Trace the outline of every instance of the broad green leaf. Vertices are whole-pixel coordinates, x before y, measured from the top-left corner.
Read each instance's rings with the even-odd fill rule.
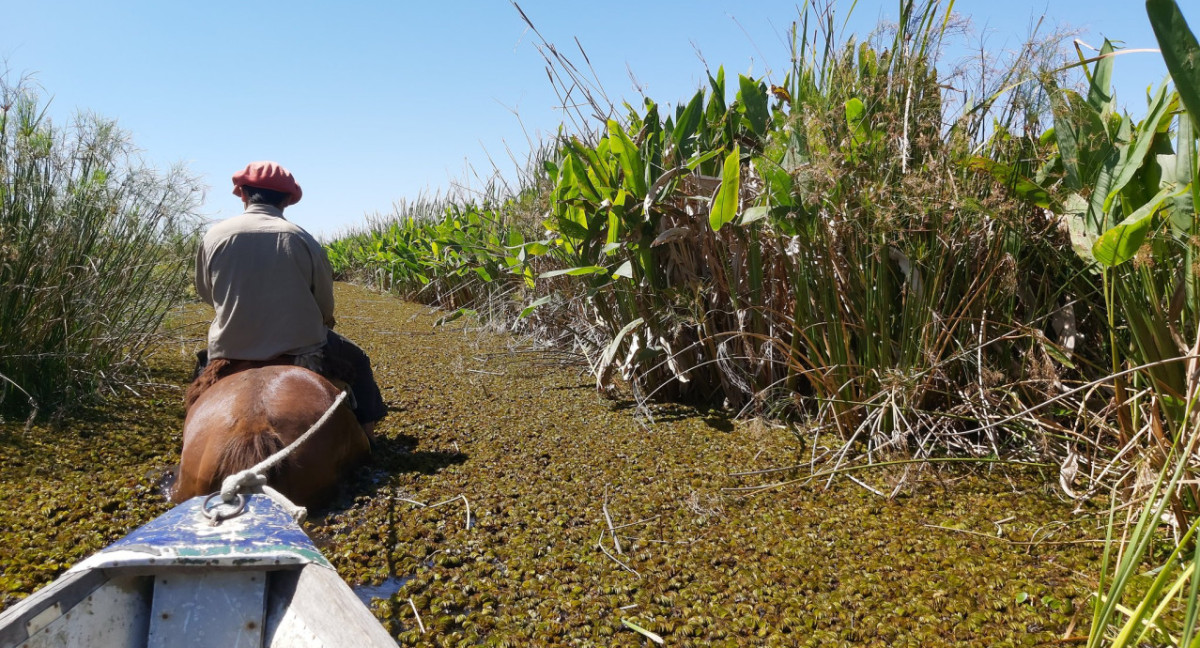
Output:
[[[1174,166],[1170,173],[1175,184],[1185,186],[1192,182],[1192,190],[1172,199],[1172,222],[1177,233],[1181,235],[1193,232],[1197,226],[1196,193],[1200,180],[1196,178],[1196,148],[1195,130],[1190,119],[1180,119],[1178,127],[1174,162]]]
[[[613,177],[617,168],[617,164],[612,158],[609,138],[601,139],[597,146],[593,148],[573,139],[574,144],[571,148],[580,158],[582,165],[586,167],[588,173],[595,177],[598,183],[607,186],[611,186],[613,182]]]
[[[1066,184],[1069,189],[1078,190],[1083,188],[1083,179],[1079,170],[1078,127],[1073,122],[1070,107],[1065,97],[1066,93],[1052,86],[1047,88],[1051,101],[1051,106],[1054,124],[1054,131],[1057,142],[1060,157],[1064,171]]]
[[[876,55],[874,51],[866,41],[859,45],[859,51],[858,60],[860,77],[864,79],[869,79],[878,75],[878,63]]]
[[[532,302],[523,309],[519,314],[518,319],[523,319],[527,317],[538,307],[547,303],[551,300],[552,295],[546,295]]]
[[[607,217],[607,225],[605,241],[607,245],[617,244],[623,239],[624,229],[622,226],[622,220],[618,214],[616,209],[609,209]]]
[[[688,160],[685,166],[690,170],[694,170],[702,164],[714,158],[720,154],[720,149],[715,149],[695,156]]]
[[[1097,62],[1090,76],[1090,84],[1088,96],[1088,102],[1098,113],[1111,112],[1113,102],[1112,85],[1113,57],[1109,55],[1114,51],[1111,42],[1106,38],[1100,52],[1101,58]]]
[[[845,114],[848,126],[852,135],[852,148],[856,148],[866,141],[868,137],[867,129],[865,123],[866,112],[864,103],[856,97],[849,100],[845,103]]]
[[[577,276],[608,273],[607,269],[601,266],[583,266],[571,268],[555,270],[544,272],[538,276],[543,279],[566,275],[567,276]]]
[[[783,206],[792,207],[795,203],[792,193],[794,186],[794,181],[791,175],[778,164],[764,158],[755,158],[753,162],[755,169],[765,182],[766,188],[767,203],[771,206]]]
[[[689,144],[695,136],[703,116],[704,108],[703,104],[704,92],[699,90],[680,115],[672,134],[672,139],[676,147],[685,156],[690,155],[692,148]]]
[[[493,278],[486,268],[477,266],[473,269],[480,277],[483,281],[489,283],[493,281]]]
[[[727,223],[732,221],[736,216],[739,202],[740,182],[740,154],[738,145],[734,145],[733,151],[726,158],[723,169],[722,180],[710,212],[710,225],[714,231],[718,231]]]
[[[530,243],[524,246],[524,251],[527,256],[539,256],[547,253],[551,249],[546,243],[540,242],[533,242],[535,243]]]
[[[865,113],[865,106],[861,99],[855,97],[848,100],[845,104],[845,113],[848,125],[854,127],[863,117]]]
[[[1087,219],[1088,205],[1087,201],[1079,194],[1073,193],[1064,202],[1064,212],[1063,216],[1068,226],[1072,246],[1077,255],[1082,259],[1089,262],[1095,261],[1092,250],[1100,234],[1088,227]]]
[[[1195,35],[1188,26],[1175,0],[1147,0],[1146,5],[1148,16],[1161,49],[1163,59],[1191,119],[1194,126],[1200,127],[1200,48]]]
[[[1153,100],[1148,114],[1138,126],[1132,147],[1126,148],[1116,170],[1116,177],[1105,199],[1103,206],[1104,211],[1108,213],[1115,198],[1141,168],[1154,140],[1161,121],[1165,118],[1169,120],[1168,108],[1172,102],[1167,100],[1166,83],[1160,86]]]
[[[739,74],[739,88],[738,97],[740,101],[746,118],[753,133],[761,137],[766,134],[769,117],[768,103],[769,97],[762,83]]]
[[[1043,208],[1049,208],[1051,204],[1051,198],[1048,191],[1031,180],[1022,176],[1012,167],[984,157],[974,157],[968,163],[968,168],[987,173],[1006,185],[1021,199]]]
[[[717,101],[722,113],[725,109],[724,99],[726,90],[725,87],[725,74],[723,66],[719,66],[716,77],[709,75],[709,80],[713,91],[713,95],[711,101]]]
[[[624,175],[624,184],[638,196],[646,195],[645,174],[645,169],[641,154],[637,147],[627,134],[622,126],[615,120],[608,120],[609,144],[611,152],[616,157]]]
[[[1152,199],[1133,213],[1126,219],[1106,232],[1098,239],[1093,247],[1093,254],[1097,261],[1109,267],[1122,264],[1133,258],[1144,241],[1152,225],[1153,217],[1162,203],[1173,195],[1172,187],[1163,189]]]
[[[781,167],[785,170],[794,170],[808,163],[809,159],[807,143],[807,138],[802,128],[792,128],[789,136],[787,139],[787,147],[782,158],[778,161]]]
[[[1114,183],[1118,167],[1122,158],[1128,155],[1127,151],[1132,137],[1132,119],[1122,119],[1117,129],[1116,144],[1107,148],[1107,154],[1093,176],[1087,221],[1088,227],[1097,235],[1108,229],[1113,223],[1104,207],[1105,199]]]
[[[596,197],[592,202],[597,203],[601,203],[606,200],[612,200],[613,196],[613,185],[604,179],[610,175],[606,172],[597,173],[597,167],[589,167],[585,174],[587,181],[594,190]]]
[[[740,220],[740,225],[747,225],[763,219],[769,214],[769,208],[764,206],[755,206],[745,210]]]
[[[1191,222],[1191,192],[1185,192],[1168,201],[1164,208],[1168,212],[1169,221],[1176,232],[1185,235],[1189,231]],[[1155,169],[1159,172],[1157,188],[1175,187],[1176,189],[1186,186],[1187,178],[1182,183],[1177,176],[1181,166],[1179,154],[1155,154]],[[1182,124],[1188,124],[1189,120],[1181,120],[1180,131],[1185,130]],[[1147,177],[1145,183],[1149,186],[1151,178]]]
[[[583,240],[588,238],[588,231],[586,225],[586,218],[583,208],[579,207],[567,207],[560,216],[554,219],[550,224],[552,229],[561,233],[567,237],[578,241]]]
[[[590,167],[586,168],[582,161],[573,155],[568,155],[564,162],[562,176],[559,183],[566,182],[567,193],[565,197],[569,199],[577,196],[592,202],[599,203],[600,199],[596,190],[588,176],[591,172]]]

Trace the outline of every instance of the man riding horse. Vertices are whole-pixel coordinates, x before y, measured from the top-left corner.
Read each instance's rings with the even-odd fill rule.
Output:
[[[206,363],[216,360],[289,362],[309,368],[329,377],[349,384],[354,414],[369,438],[387,411],[364,351],[331,329],[335,326],[332,270],[323,247],[304,229],[284,218],[283,209],[300,201],[303,190],[288,170],[273,162],[253,162],[233,176],[234,194],[242,199],[245,213],[215,224],[205,235],[196,256],[195,286],[199,297],[215,308],[215,316],[209,328]]]

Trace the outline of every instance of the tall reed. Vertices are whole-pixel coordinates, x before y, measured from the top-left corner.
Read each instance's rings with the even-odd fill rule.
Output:
[[[44,105],[24,80],[11,85],[0,77],[0,411],[23,416],[75,402],[103,387],[113,388],[128,381],[167,311],[184,295],[199,189],[179,168],[162,175],[141,166],[125,134],[112,121],[81,114],[70,128],[59,128],[46,117]]]

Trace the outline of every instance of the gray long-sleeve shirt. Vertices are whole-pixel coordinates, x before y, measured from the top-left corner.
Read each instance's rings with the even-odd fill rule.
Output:
[[[302,228],[286,220],[279,209],[265,205],[250,205],[243,214],[217,223],[205,235],[197,253],[195,283],[198,295],[217,311],[208,334],[209,357],[248,360],[264,360],[283,354],[301,354],[314,351],[325,344],[327,327],[333,327],[334,299],[332,289],[332,271],[324,250],[316,240]]]

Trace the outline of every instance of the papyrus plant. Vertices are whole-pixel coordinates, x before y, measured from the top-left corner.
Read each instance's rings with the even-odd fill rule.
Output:
[[[44,106],[26,83],[9,84],[0,76],[0,411],[27,415],[31,408],[46,410],[92,394],[101,386],[113,387],[128,382],[167,311],[185,294],[196,222],[193,213],[199,194],[197,184],[178,170],[162,175],[141,166],[130,143],[113,122],[82,114],[71,127],[59,127],[45,117]]]

